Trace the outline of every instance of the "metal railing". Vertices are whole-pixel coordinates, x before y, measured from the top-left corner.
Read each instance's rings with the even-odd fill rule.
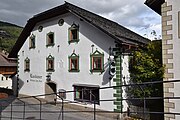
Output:
[[[51,94],[47,94],[34,96],[20,97],[16,98],[0,99],[0,120],[8,119],[9,120],[18,120],[23,119],[21,120],[30,119],[37,119],[42,120],[51,115],[49,114],[53,114],[54,119],[60,120],[64,120],[69,117],[64,115],[66,114],[71,113],[79,113],[81,114],[86,113],[90,113],[93,120],[97,119],[99,115],[98,116],[99,113],[118,114],[125,114],[128,116],[130,116],[134,114],[140,116],[140,118],[146,120],[146,115],[153,115],[151,114],[158,115],[166,115],[164,114],[180,115],[180,112],[175,112],[153,111],[149,110],[151,111],[146,110],[147,106],[146,101],[149,100],[164,100],[168,99],[169,100],[173,100],[175,99],[180,100],[180,96],[170,97],[165,97],[161,96],[157,97],[148,97],[148,98],[144,95],[143,97],[139,98],[123,98],[120,100],[124,101],[139,100],[143,101],[143,106],[141,105],[142,110],[140,111],[132,111],[129,109],[126,111],[117,112],[111,111],[106,111],[98,110],[96,107],[97,100],[95,98],[92,104],[92,108],[91,108],[87,110],[83,110],[79,109],[80,110],[74,110],[68,109],[67,110],[66,105],[70,103],[80,103],[77,101],[72,101],[65,99],[63,99],[60,95],[59,97],[59,93],[53,93]],[[158,84],[175,83],[180,82],[180,80],[173,80],[169,81],[162,81],[148,82],[137,84],[129,84],[117,86],[105,87],[99,88],[99,90],[110,89],[112,89],[117,87],[119,88],[133,86],[140,86],[152,84]],[[56,95],[59,100],[58,102],[54,101],[54,103],[56,107],[50,110],[46,108],[49,108],[48,105],[52,106],[52,103],[48,103],[41,98],[50,95]],[[106,99],[102,100],[102,99],[97,101],[100,103],[105,102],[112,102],[116,100],[114,99]],[[65,91],[66,94],[70,94],[76,92],[74,91]],[[116,117],[118,118],[112,118],[115,119],[117,120],[121,118]],[[90,94],[95,97],[92,93]]]

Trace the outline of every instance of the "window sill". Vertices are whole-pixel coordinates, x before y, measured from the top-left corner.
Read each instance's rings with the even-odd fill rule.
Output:
[[[24,72],[30,72],[30,69],[25,69]]]
[[[104,69],[100,70],[90,70],[91,73],[95,72],[96,74],[96,72],[99,73],[97,72],[103,73],[104,71]]]
[[[48,69],[45,71],[50,72],[54,72],[56,70],[52,69]]]
[[[34,47],[29,47],[29,49],[35,49],[35,45]]]
[[[71,43],[78,43],[79,41],[79,39],[72,39],[74,40],[70,40],[68,41],[69,45]]]
[[[82,99],[74,98],[74,100],[82,103],[89,104],[94,104],[94,101],[86,100]],[[99,105],[101,104],[97,101],[95,101],[95,104]]]
[[[70,72],[80,72],[80,70],[67,70]]]
[[[56,44],[52,43],[51,44],[47,44],[46,47],[52,47]]]

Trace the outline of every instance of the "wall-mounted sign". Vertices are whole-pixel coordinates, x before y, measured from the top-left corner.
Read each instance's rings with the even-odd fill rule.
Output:
[[[33,82],[42,82],[42,76],[34,74],[30,74],[30,81]]]
[[[36,75],[30,74],[30,78],[33,78],[42,79],[42,76],[38,75]]]

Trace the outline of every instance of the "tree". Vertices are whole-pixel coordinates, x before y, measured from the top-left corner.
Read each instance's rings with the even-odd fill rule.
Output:
[[[148,44],[147,47],[143,48],[144,49],[139,49],[133,53],[133,55],[130,61],[130,69],[129,67],[130,73],[130,83],[140,83],[158,81],[162,81],[163,79],[164,72],[164,68],[162,64],[162,58],[161,41],[159,40],[155,40],[157,41],[153,41]],[[128,88],[128,94],[127,92],[128,97],[143,97],[144,95],[147,97],[158,96],[162,96],[162,84],[151,84],[142,86],[141,85],[142,89],[138,88],[141,86],[132,86]]]

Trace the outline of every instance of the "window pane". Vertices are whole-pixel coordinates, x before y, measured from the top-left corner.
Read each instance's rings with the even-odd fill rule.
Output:
[[[48,37],[48,44],[53,44],[54,42],[54,35],[53,34],[49,34]]]
[[[87,101],[90,101],[90,90],[88,88],[84,88],[83,91],[83,99]]]
[[[29,69],[29,61],[26,61],[26,69]]]
[[[79,60],[75,59],[71,59],[71,69],[73,70],[77,70],[78,68],[77,61]]]
[[[77,29],[73,29],[72,31],[71,29],[71,40],[75,40],[78,39],[77,34]]]
[[[95,99],[96,103],[99,103],[98,99],[99,101],[99,88],[92,88],[94,89],[90,92],[92,93],[91,97],[91,101],[94,101]]]
[[[82,88],[78,87],[75,87],[75,98],[78,99],[82,99]]]
[[[93,57],[93,69],[97,70],[101,70],[102,67],[101,62],[101,57]]]
[[[48,69],[53,69],[53,60],[48,60]]]
[[[35,38],[33,38],[32,41],[31,45],[32,43],[32,47],[35,47]]]

